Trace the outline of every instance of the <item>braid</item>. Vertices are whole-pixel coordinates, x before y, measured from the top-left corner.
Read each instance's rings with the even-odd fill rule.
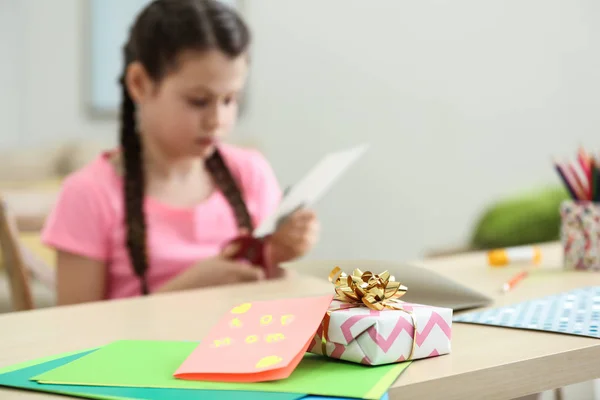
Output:
[[[147,254],[146,221],[144,213],[144,197],[146,179],[144,175],[142,143],[136,127],[135,106],[125,82],[127,67],[134,62],[140,63],[154,83],[159,83],[166,75],[177,67],[178,57],[185,50],[204,51],[216,48],[231,57],[237,57],[245,53],[250,43],[250,33],[247,26],[233,9],[218,0],[153,0],[139,14],[130,30],[124,48],[124,72],[121,80],[122,94],[120,142],[121,143],[124,186],[126,244],[130,260],[134,270],[141,282],[141,290],[144,295],[149,293],[146,275],[149,265]],[[237,196],[231,199],[236,206],[243,204]]]
[[[144,211],[144,190],[145,182],[142,161],[142,149],[140,137],[136,131],[135,114],[135,107],[126,87],[124,80],[121,81],[123,99],[121,113],[121,123],[120,142],[123,154],[122,161],[124,173],[124,193],[125,211],[126,243],[131,262],[135,272],[141,282],[141,290],[144,295],[149,294],[146,275],[148,264],[146,246],[146,227]]]

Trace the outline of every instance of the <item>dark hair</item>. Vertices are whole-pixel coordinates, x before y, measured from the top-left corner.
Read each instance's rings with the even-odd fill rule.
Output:
[[[143,163],[142,143],[136,127],[135,107],[124,80],[128,65],[136,61],[141,63],[149,75],[155,82],[159,82],[170,70],[176,68],[179,55],[186,50],[204,51],[216,48],[231,57],[239,56],[247,50],[250,40],[250,34],[248,28],[236,12],[228,6],[217,0],[155,0],[140,13],[131,29],[129,38],[124,47],[124,72],[120,81],[122,88],[122,99],[120,141],[123,158],[126,243],[133,269],[140,280],[142,293],[148,294],[146,275],[148,267],[144,205],[145,181]]]

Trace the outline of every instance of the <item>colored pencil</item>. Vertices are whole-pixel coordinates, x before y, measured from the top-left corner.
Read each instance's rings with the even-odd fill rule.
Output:
[[[510,280],[503,284],[502,289],[503,292],[507,292],[511,290],[520,282],[526,278],[529,274],[528,270],[523,270],[511,278]]]
[[[556,162],[554,164],[557,171],[566,189],[569,193],[571,197],[573,200],[577,200],[577,196],[571,184],[567,178],[560,163]]]
[[[578,160],[584,172],[588,178],[588,182],[592,183],[591,182],[591,177],[592,165],[590,156],[588,155],[582,147],[580,147],[578,154]]]
[[[596,159],[592,159],[592,181],[594,185],[594,190],[592,196],[592,201],[597,202],[595,201],[600,201],[600,170],[598,169],[599,165],[597,160]]]
[[[559,163],[555,162],[554,165],[556,170],[562,181],[564,185],[566,190],[568,191],[570,195],[573,200],[576,200],[577,197],[570,183],[565,175],[561,166]]]
[[[597,169],[596,164],[594,159],[592,159],[591,162],[590,175],[591,195],[591,199],[592,201],[596,201],[598,189],[597,184]]]
[[[575,187],[574,188],[580,200],[591,200],[591,193],[589,190],[589,185],[590,181],[586,177],[581,170],[578,164],[572,163],[564,166],[568,169],[568,173],[572,180]]]
[[[600,162],[600,158],[596,158],[592,153],[588,152],[581,146],[577,152],[575,161],[561,161],[553,160],[554,166],[563,184],[573,201],[587,201],[600,202]]]

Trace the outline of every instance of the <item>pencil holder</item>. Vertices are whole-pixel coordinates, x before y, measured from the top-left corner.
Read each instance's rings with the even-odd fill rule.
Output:
[[[563,258],[564,268],[574,270],[587,270],[600,271],[600,203],[596,203],[587,201],[575,201],[569,200],[563,202],[560,207],[561,223],[561,239],[564,252]]]

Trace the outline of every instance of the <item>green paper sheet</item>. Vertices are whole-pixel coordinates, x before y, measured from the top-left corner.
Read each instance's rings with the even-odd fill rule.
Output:
[[[224,391],[148,388],[96,386],[58,385],[46,385],[30,380],[32,376],[41,374],[67,364],[87,355],[89,351],[47,361],[41,360],[39,364],[33,364],[37,361],[21,364],[21,370],[18,364],[4,373],[0,374],[0,386],[4,386],[35,391],[46,392],[99,400],[133,400],[137,399],[154,400],[170,399],[187,400],[237,400],[241,399],[248,400],[297,400],[305,396],[301,394],[254,392]]]
[[[81,351],[83,352],[67,353],[25,362],[0,369],[0,386],[59,394],[99,400],[135,400],[137,399],[127,397],[106,395],[92,392],[78,391],[79,386],[42,385],[28,379],[33,375],[41,373],[85,355],[91,351]]]
[[[377,367],[367,366],[335,360],[311,354],[307,354],[289,378],[279,381],[255,383],[236,383],[189,381],[175,379],[172,374],[198,344],[193,342],[149,341],[133,341],[128,340],[114,342],[90,354],[64,366],[32,378],[40,383],[68,385],[110,386],[189,389],[232,390],[295,393],[306,393],[325,396],[354,397],[377,400],[381,398],[390,386],[410,363],[408,362]]]

